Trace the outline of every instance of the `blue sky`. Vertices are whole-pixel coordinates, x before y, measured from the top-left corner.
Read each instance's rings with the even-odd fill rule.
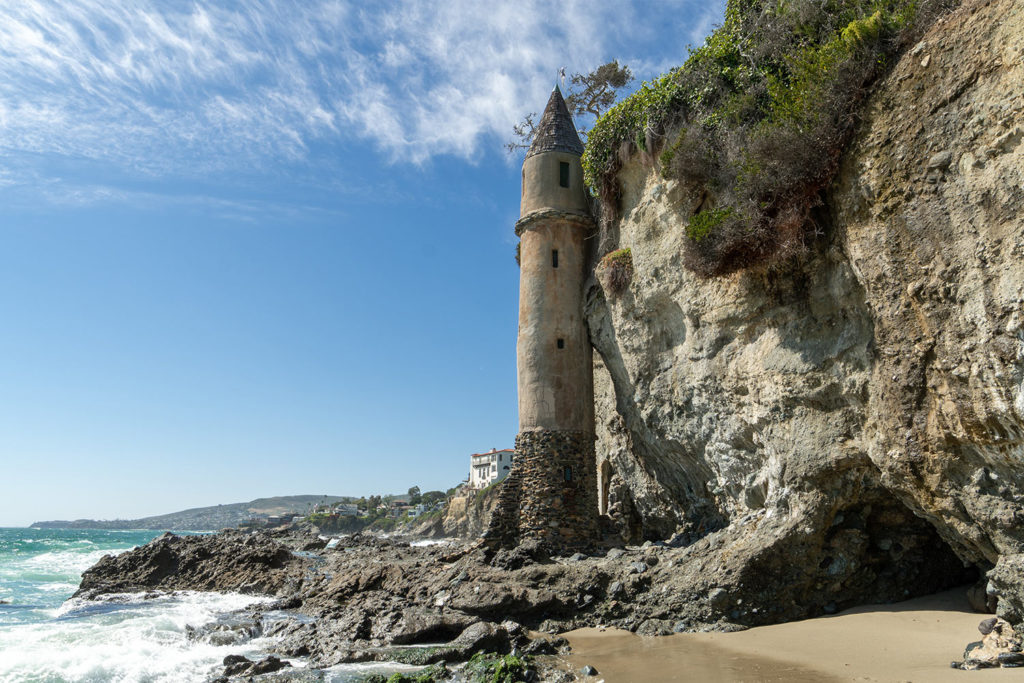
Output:
[[[515,347],[518,270],[513,259],[521,161],[501,149],[515,121],[543,107],[559,66],[573,73],[618,57],[644,81],[681,62],[720,19],[724,4],[680,0],[480,3],[460,0],[378,2],[76,2],[21,2],[0,4],[0,379],[0,460],[4,475],[0,525],[23,525],[39,519],[135,517],[271,495],[318,493],[353,495],[451,487],[467,475],[469,453],[511,445],[516,430]]]

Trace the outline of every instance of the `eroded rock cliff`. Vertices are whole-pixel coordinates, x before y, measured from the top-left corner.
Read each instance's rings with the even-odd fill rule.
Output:
[[[1006,1],[970,3],[934,29],[901,63],[874,99],[859,140],[848,156],[830,201],[835,225],[874,322],[874,355],[863,444],[888,488],[933,524],[963,558],[993,564],[1001,555],[1020,552],[1024,539],[1024,239],[1024,3]]]
[[[681,265],[686,225],[698,201],[659,174],[653,159],[638,155],[623,165],[619,219],[605,230],[603,246],[631,247],[634,273],[629,289],[616,296],[590,281],[587,312],[595,355],[600,502],[628,539],[663,538],[675,533],[702,546],[692,559],[727,596],[758,600],[754,585],[764,584],[764,600],[790,601],[808,614],[868,599],[891,599],[952,584],[999,564],[1000,612],[1021,620],[1020,580],[1002,580],[1020,561],[1024,536],[1024,170],[1024,3],[1017,0],[966,3],[930,29],[877,87],[817,220],[821,236],[800,261],[714,279],[699,279]]]
[[[500,487],[492,486],[480,491],[469,491],[462,495],[455,496],[449,500],[442,514],[414,524],[410,532],[414,535],[438,538],[442,537],[479,538],[485,531],[492,512],[497,504]]]

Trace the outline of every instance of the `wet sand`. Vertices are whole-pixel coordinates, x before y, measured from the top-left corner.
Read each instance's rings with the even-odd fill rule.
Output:
[[[839,681],[939,683],[998,683],[1004,681],[1024,682],[1024,669],[1003,669],[968,672],[950,669],[949,662],[960,659],[967,642],[981,639],[976,625],[986,616],[972,611],[965,597],[966,587],[892,605],[859,607],[836,615],[731,633],[683,634],[654,638],[637,636],[626,631],[583,629],[564,634],[574,647],[569,661],[577,669],[589,663],[601,674],[593,679],[613,683],[654,681],[773,681]]]

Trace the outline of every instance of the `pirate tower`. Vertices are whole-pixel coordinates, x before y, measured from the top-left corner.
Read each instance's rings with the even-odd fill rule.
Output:
[[[517,345],[519,432],[515,441],[516,463],[487,537],[502,536],[502,544],[533,537],[554,548],[584,546],[598,539],[597,489],[595,466],[592,350],[583,313],[583,287],[586,265],[585,240],[594,230],[580,160],[584,149],[558,87],[552,92],[523,165],[521,211],[515,230],[520,239],[521,266],[518,339]]]

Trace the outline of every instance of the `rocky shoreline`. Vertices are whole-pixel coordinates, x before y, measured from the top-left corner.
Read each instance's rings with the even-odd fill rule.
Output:
[[[222,672],[210,680],[325,681],[323,669],[342,664],[380,661],[429,667],[423,680],[448,680],[455,675],[446,665],[461,665],[482,652],[497,660],[510,653],[522,667],[518,680],[578,680],[555,655],[568,650],[564,638],[528,632],[527,627],[536,628],[548,613],[563,615],[571,603],[549,592],[526,587],[521,579],[502,587],[502,569],[488,565],[477,543],[437,543],[421,546],[370,534],[359,534],[330,543],[308,529],[270,532],[223,531],[210,535],[178,536],[168,532],[145,545],[116,556],[106,556],[85,572],[75,598],[98,601],[122,593],[161,593],[187,590],[237,592],[274,598],[205,624],[188,625],[188,639],[216,646],[241,644],[257,637],[273,638],[277,645],[256,662],[239,655],[225,656]],[[524,551],[506,556],[504,562],[519,565],[535,563]],[[301,659],[306,666],[293,668],[288,660]],[[477,590],[459,590],[460,584],[474,584]],[[380,679],[379,675],[367,674],[368,683]],[[478,657],[482,668],[490,664]]]
[[[512,550],[490,551],[477,541],[424,544],[366,534],[344,537],[329,544],[311,528],[249,533],[230,529],[208,536],[176,536],[169,533],[122,555],[105,557],[85,573],[75,598],[96,599],[115,593],[182,590],[231,591],[275,598],[213,623],[191,625],[189,638],[214,645],[237,644],[257,636],[272,637],[276,645],[265,654],[278,659],[253,662],[236,658],[225,662],[222,680],[323,680],[324,668],[363,661],[442,666],[433,672],[443,680],[455,674],[442,667],[461,664],[480,652],[528,657],[522,680],[583,681],[585,676],[565,664],[567,642],[556,634],[582,627],[615,627],[650,636],[695,631],[733,631],[756,625],[789,621],[845,607],[841,590],[834,592],[841,604],[815,605],[813,587],[827,567],[802,578],[718,551],[735,543],[738,530],[728,527],[698,539],[685,535],[640,546],[593,548],[592,552],[552,557],[538,544],[525,543]],[[898,567],[876,567],[877,574],[854,581],[863,602],[890,602],[908,597],[904,586],[915,585],[920,595],[948,587],[949,567],[934,570],[935,557],[924,552],[913,562],[904,554]],[[749,571],[752,566],[775,579],[769,588]],[[293,669],[286,660],[299,658],[307,666]],[[863,592],[868,581],[875,592]]]

